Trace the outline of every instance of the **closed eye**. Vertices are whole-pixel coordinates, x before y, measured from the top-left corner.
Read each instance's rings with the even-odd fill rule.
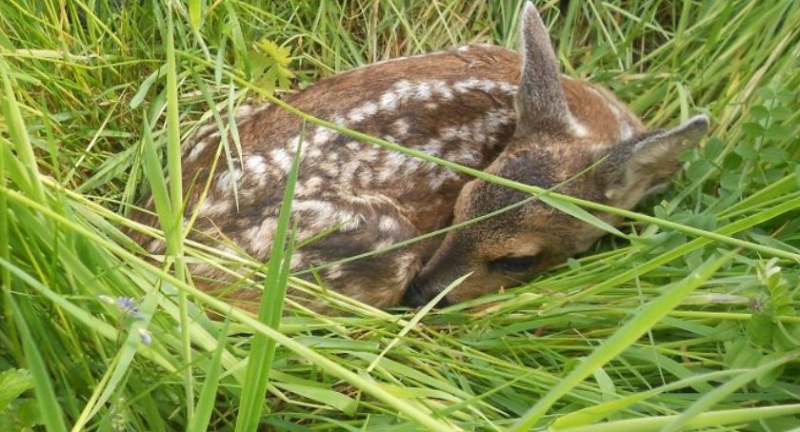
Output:
[[[529,270],[538,262],[538,256],[505,257],[488,262],[488,270],[494,272],[502,272],[521,273]]]

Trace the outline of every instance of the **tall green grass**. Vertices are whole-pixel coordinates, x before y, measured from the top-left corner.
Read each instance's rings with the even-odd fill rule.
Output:
[[[566,74],[605,84],[654,127],[673,125],[700,111],[713,118],[713,131],[703,147],[683,155],[686,168],[668,193],[644,203],[620,236],[607,237],[592,252],[517,289],[492,294],[442,311],[377,311],[294,278],[287,281],[294,289],[329,296],[342,312],[335,316],[317,316],[283,295],[279,258],[269,264],[220,254],[180,240],[179,146],[202,124],[226,121],[229,109],[251,98],[265,98],[364,63],[476,42],[515,47],[519,2],[303,1],[72,2],[13,0],[0,3],[0,273],[3,294],[0,316],[0,430],[253,430],[258,423],[273,430],[535,430],[584,431],[710,430],[785,431],[800,427],[800,166],[800,26],[800,4],[791,0],[751,2],[683,1],[573,2],[561,17],[554,1],[536,3],[549,25]],[[247,266],[269,277],[270,301],[263,304],[259,319],[196,290],[184,265],[197,260]],[[124,217],[145,189],[157,194],[161,228],[148,231],[171,244],[167,256],[148,261],[120,229],[143,229]],[[551,194],[542,198],[578,216],[597,206]],[[207,319],[206,309],[226,316],[221,322]],[[536,194],[541,190],[505,182]]]

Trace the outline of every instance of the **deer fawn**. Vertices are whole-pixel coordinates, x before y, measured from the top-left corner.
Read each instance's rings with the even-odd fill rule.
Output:
[[[479,180],[435,164],[355,140],[324,127],[308,123],[272,104],[250,110],[235,120],[242,152],[229,163],[219,157],[220,130],[207,127],[184,153],[183,182],[187,196],[186,217],[197,215],[189,238],[224,249],[231,242],[258,260],[268,259],[286,180],[301,139],[300,169],[292,211],[299,248],[293,253],[291,265],[294,271],[320,267],[316,275],[327,287],[376,307],[425,304],[457,277],[472,273],[443,303],[462,301],[504,287],[513,286],[587,248],[603,234],[600,230],[536,201],[446,234],[362,259],[341,263],[334,262],[373,251],[504,208],[530,195]],[[316,117],[470,167],[547,189],[563,183],[558,192],[626,209],[632,208],[641,198],[664,187],[679,167],[677,154],[698,141],[708,128],[708,118],[700,115],[673,129],[648,132],[626,106],[604,89],[561,76],[545,26],[535,8],[527,2],[522,13],[520,54],[494,46],[480,45],[378,63],[327,78],[288,99],[293,106]],[[209,288],[224,286],[226,278],[207,265],[196,265],[191,272]],[[152,253],[162,253],[164,243],[137,234],[133,237]],[[233,300],[253,300],[262,294],[256,289],[240,288],[232,296]],[[151,213],[140,212],[134,217],[150,225],[157,224]],[[152,199],[146,199],[143,207],[152,209]],[[611,222],[618,222],[608,215],[598,215]],[[564,182],[586,170],[579,178]]]

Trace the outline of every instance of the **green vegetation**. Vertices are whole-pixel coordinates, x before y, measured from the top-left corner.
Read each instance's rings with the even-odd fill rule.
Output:
[[[561,18],[555,1],[536,2],[552,31],[566,74],[605,84],[653,126],[668,126],[703,111],[713,119],[712,133],[702,148],[684,154],[686,169],[669,192],[646,203],[625,228],[629,240],[609,236],[592,252],[523,286],[439,311],[402,311],[392,314],[340,299],[341,316],[317,316],[281,296],[287,275],[278,258],[269,264],[269,298],[257,319],[196,290],[184,268],[192,260],[230,261],[179,240],[178,148],[198,126],[223,119],[227,108],[369,62],[479,41],[515,47],[518,2],[400,1],[185,1],[5,0],[0,7],[0,430],[250,430],[259,423],[275,430],[471,430],[646,431],[705,430],[785,431],[800,427],[800,138],[800,1],[735,2],[726,0],[682,1],[573,2]],[[140,194],[153,187],[170,252],[162,267],[150,264],[120,230],[133,224],[124,216]],[[220,311],[227,319],[211,322],[203,310]],[[289,278],[289,286],[315,291],[309,283]],[[243,261],[266,272],[267,265]]]

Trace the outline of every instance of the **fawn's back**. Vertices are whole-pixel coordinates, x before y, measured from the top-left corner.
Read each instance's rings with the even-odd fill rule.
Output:
[[[296,242],[302,246],[291,256],[294,271],[320,267],[315,276],[306,271],[306,278],[318,277],[329,288],[378,307],[396,306],[404,295],[411,305],[428,301],[460,272],[474,271],[459,255],[469,255],[464,249],[480,249],[483,234],[471,237],[456,253],[443,251],[443,238],[433,238],[370,257],[343,263],[337,261],[383,248],[448,226],[454,222],[482,215],[463,211],[469,202],[490,202],[492,195],[508,195],[519,201],[519,193],[493,190],[464,193],[483,187],[467,176],[429,162],[365,143],[312,123],[303,124],[302,119],[272,104],[240,112],[235,122],[242,151],[228,162],[219,147],[226,139],[234,149],[232,136],[222,137],[217,127],[206,127],[184,152],[183,179],[187,200],[185,221],[197,214],[189,238],[224,249],[232,249],[231,242],[258,260],[268,259],[286,180],[301,140],[300,168],[292,214],[297,226]],[[553,68],[555,60],[544,27],[532,5],[523,14],[524,63],[516,52],[485,44],[369,65],[321,81],[287,100],[291,105],[316,117],[438,157],[548,188],[609,156],[609,149],[643,136],[644,126],[625,106],[601,88],[557,76],[551,78],[542,94],[540,68]],[[560,130],[544,121],[548,113],[525,111],[526,98],[552,98],[552,90],[563,99],[564,120]],[[575,219],[559,241],[591,244],[599,235]],[[210,288],[223,287],[225,279],[208,265],[196,265],[191,271]],[[462,300],[515,281],[501,278],[484,286],[465,289],[463,295],[451,295],[452,300]],[[536,131],[535,153],[509,147],[531,128]],[[615,200],[593,190],[587,198],[630,207],[642,196]],[[163,242],[134,235],[153,254],[163,253]],[[259,290],[242,288],[233,297],[242,300],[259,298]],[[137,219],[155,226],[155,217],[137,213]],[[498,225],[487,239],[503,235],[503,227]],[[574,180],[579,184],[598,181],[591,176]],[[589,189],[574,186],[570,191],[578,196]],[[480,206],[479,212],[489,212],[496,204]],[[144,208],[152,210],[152,199],[145,199]],[[448,233],[444,245],[455,243]],[[533,73],[534,84],[525,81]]]

